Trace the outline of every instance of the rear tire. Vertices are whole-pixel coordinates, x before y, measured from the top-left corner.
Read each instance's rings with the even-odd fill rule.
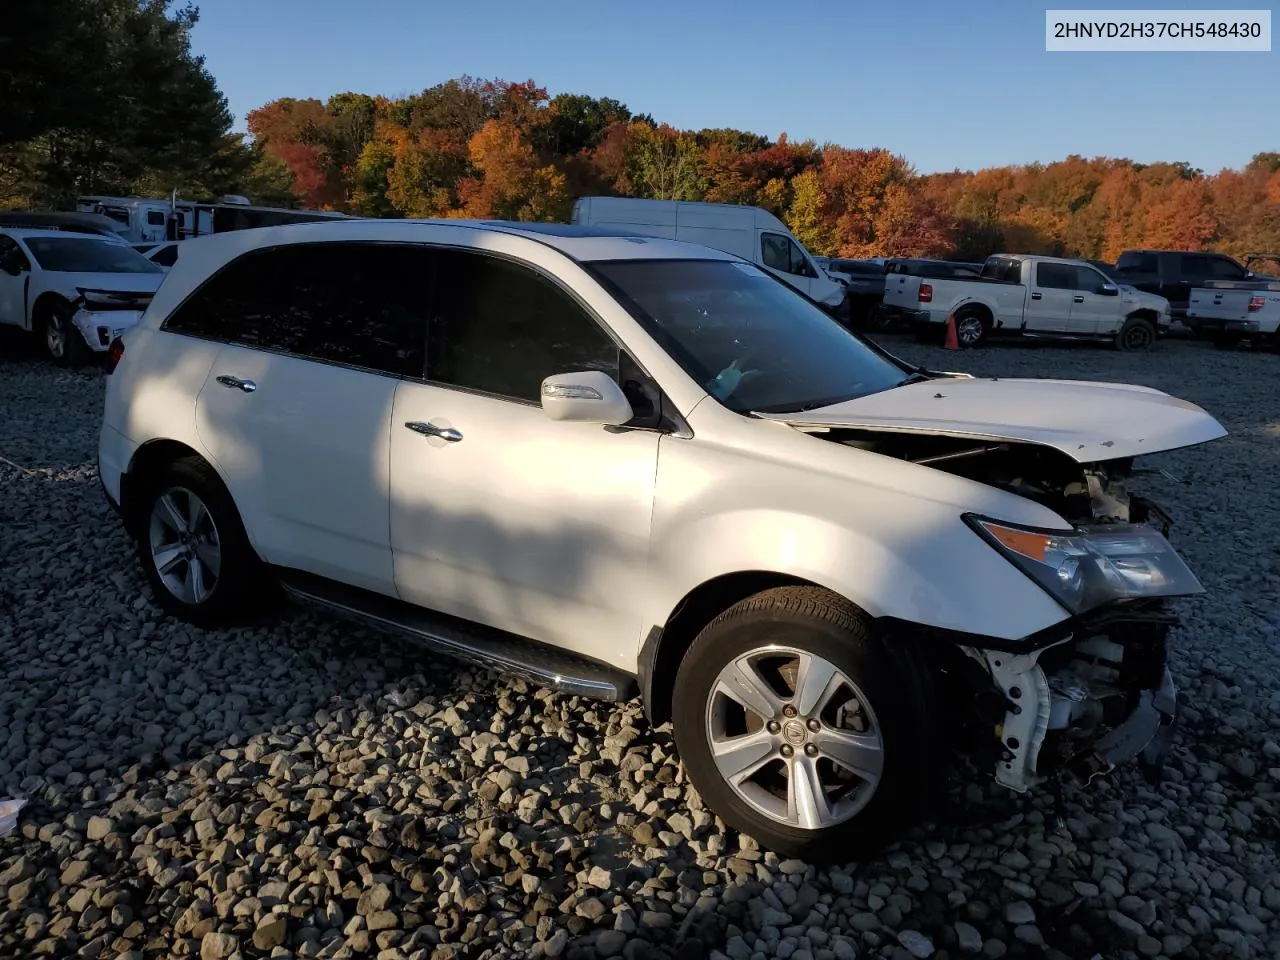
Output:
[[[1129,352],[1139,351],[1148,349],[1154,345],[1156,338],[1156,328],[1148,321],[1139,317],[1132,317],[1126,320],[1116,335],[1115,346],[1118,350]]]
[[[985,344],[989,331],[988,322],[984,316],[976,311],[971,310],[962,312],[956,315],[956,325],[957,341],[961,349],[971,349]]]
[[[874,637],[865,616],[850,604],[821,588],[789,587],[764,591],[735,605],[704,627],[684,656],[675,679],[673,721],[676,745],[689,777],[702,797],[727,823],[778,854],[818,861],[846,861],[884,846],[918,814],[932,755],[929,713],[921,701],[922,683]]]
[[[261,612],[270,588],[266,570],[250,544],[233,500],[212,467],[194,455],[165,465],[149,476],[142,478],[132,520],[139,560],[157,603],[169,614],[196,625],[212,626],[246,622]]]

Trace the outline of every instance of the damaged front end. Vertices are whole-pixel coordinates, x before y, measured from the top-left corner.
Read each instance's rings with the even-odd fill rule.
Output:
[[[1025,654],[969,647],[964,650],[985,674],[990,740],[984,746],[996,751],[995,780],[1020,793],[1045,780],[1058,779],[1082,784],[1136,760],[1150,779],[1158,778],[1177,718],[1176,692],[1167,663],[1167,632],[1177,620],[1157,604],[1135,604],[1077,620],[1072,633],[1058,642]]]
[[[1073,525],[1071,531],[1022,528],[985,517],[965,516],[968,525],[1063,606],[1071,616],[1044,634],[1019,641],[991,641],[967,635],[953,638],[963,657],[944,671],[955,690],[954,706],[967,714],[968,744],[976,755],[987,758],[999,783],[1019,793],[1046,781],[1086,782],[1134,760],[1152,777],[1159,773],[1176,720],[1176,692],[1167,664],[1167,635],[1178,619],[1167,607],[1168,599],[1202,593],[1203,588],[1168,542],[1172,518],[1153,502],[1128,490],[1130,479],[1149,472],[1135,468],[1132,458],[1083,464],[1050,447],[1018,442],[980,442],[954,437],[836,429],[823,438],[914,462],[1003,489],[1046,506]]]

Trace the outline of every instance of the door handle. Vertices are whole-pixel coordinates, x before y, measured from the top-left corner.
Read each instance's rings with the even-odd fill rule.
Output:
[[[1083,295],[1077,295],[1073,297],[1073,303],[1084,303],[1085,299]]]
[[[1032,300],[1042,300],[1042,294],[1038,292],[1034,292],[1030,295]]]
[[[243,379],[229,375],[221,375],[216,377],[216,381],[220,384],[229,388],[236,388],[246,393],[253,393],[256,389],[256,383],[251,380]]]
[[[438,438],[452,443],[461,441],[463,437],[462,433],[455,429],[440,427],[428,422],[411,422],[405,422],[405,427],[421,435]]]

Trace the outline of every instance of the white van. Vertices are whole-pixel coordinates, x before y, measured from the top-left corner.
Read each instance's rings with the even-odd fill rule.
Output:
[[[847,308],[845,287],[832,279],[818,267],[812,256],[780,220],[757,206],[597,196],[578,199],[573,208],[572,223],[586,227],[608,228],[704,245],[740,257],[766,269],[838,316]]]

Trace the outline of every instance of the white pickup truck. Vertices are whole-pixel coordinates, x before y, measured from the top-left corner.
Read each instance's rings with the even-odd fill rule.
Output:
[[[1190,291],[1187,314],[1204,336],[1210,337],[1218,347],[1234,347],[1246,339],[1252,340],[1255,346],[1268,343],[1276,350],[1280,350],[1280,280],[1259,280],[1255,281],[1211,281]]]
[[[1166,299],[1111,280],[1095,266],[1081,260],[1025,255],[999,254],[987,259],[978,278],[956,279],[893,274],[886,277],[885,309],[914,325],[923,339],[938,339],[944,334],[948,318],[954,315],[959,346],[976,348],[990,336],[1007,335],[1041,338],[1112,341],[1123,351],[1148,348],[1170,325],[1170,305]]]

